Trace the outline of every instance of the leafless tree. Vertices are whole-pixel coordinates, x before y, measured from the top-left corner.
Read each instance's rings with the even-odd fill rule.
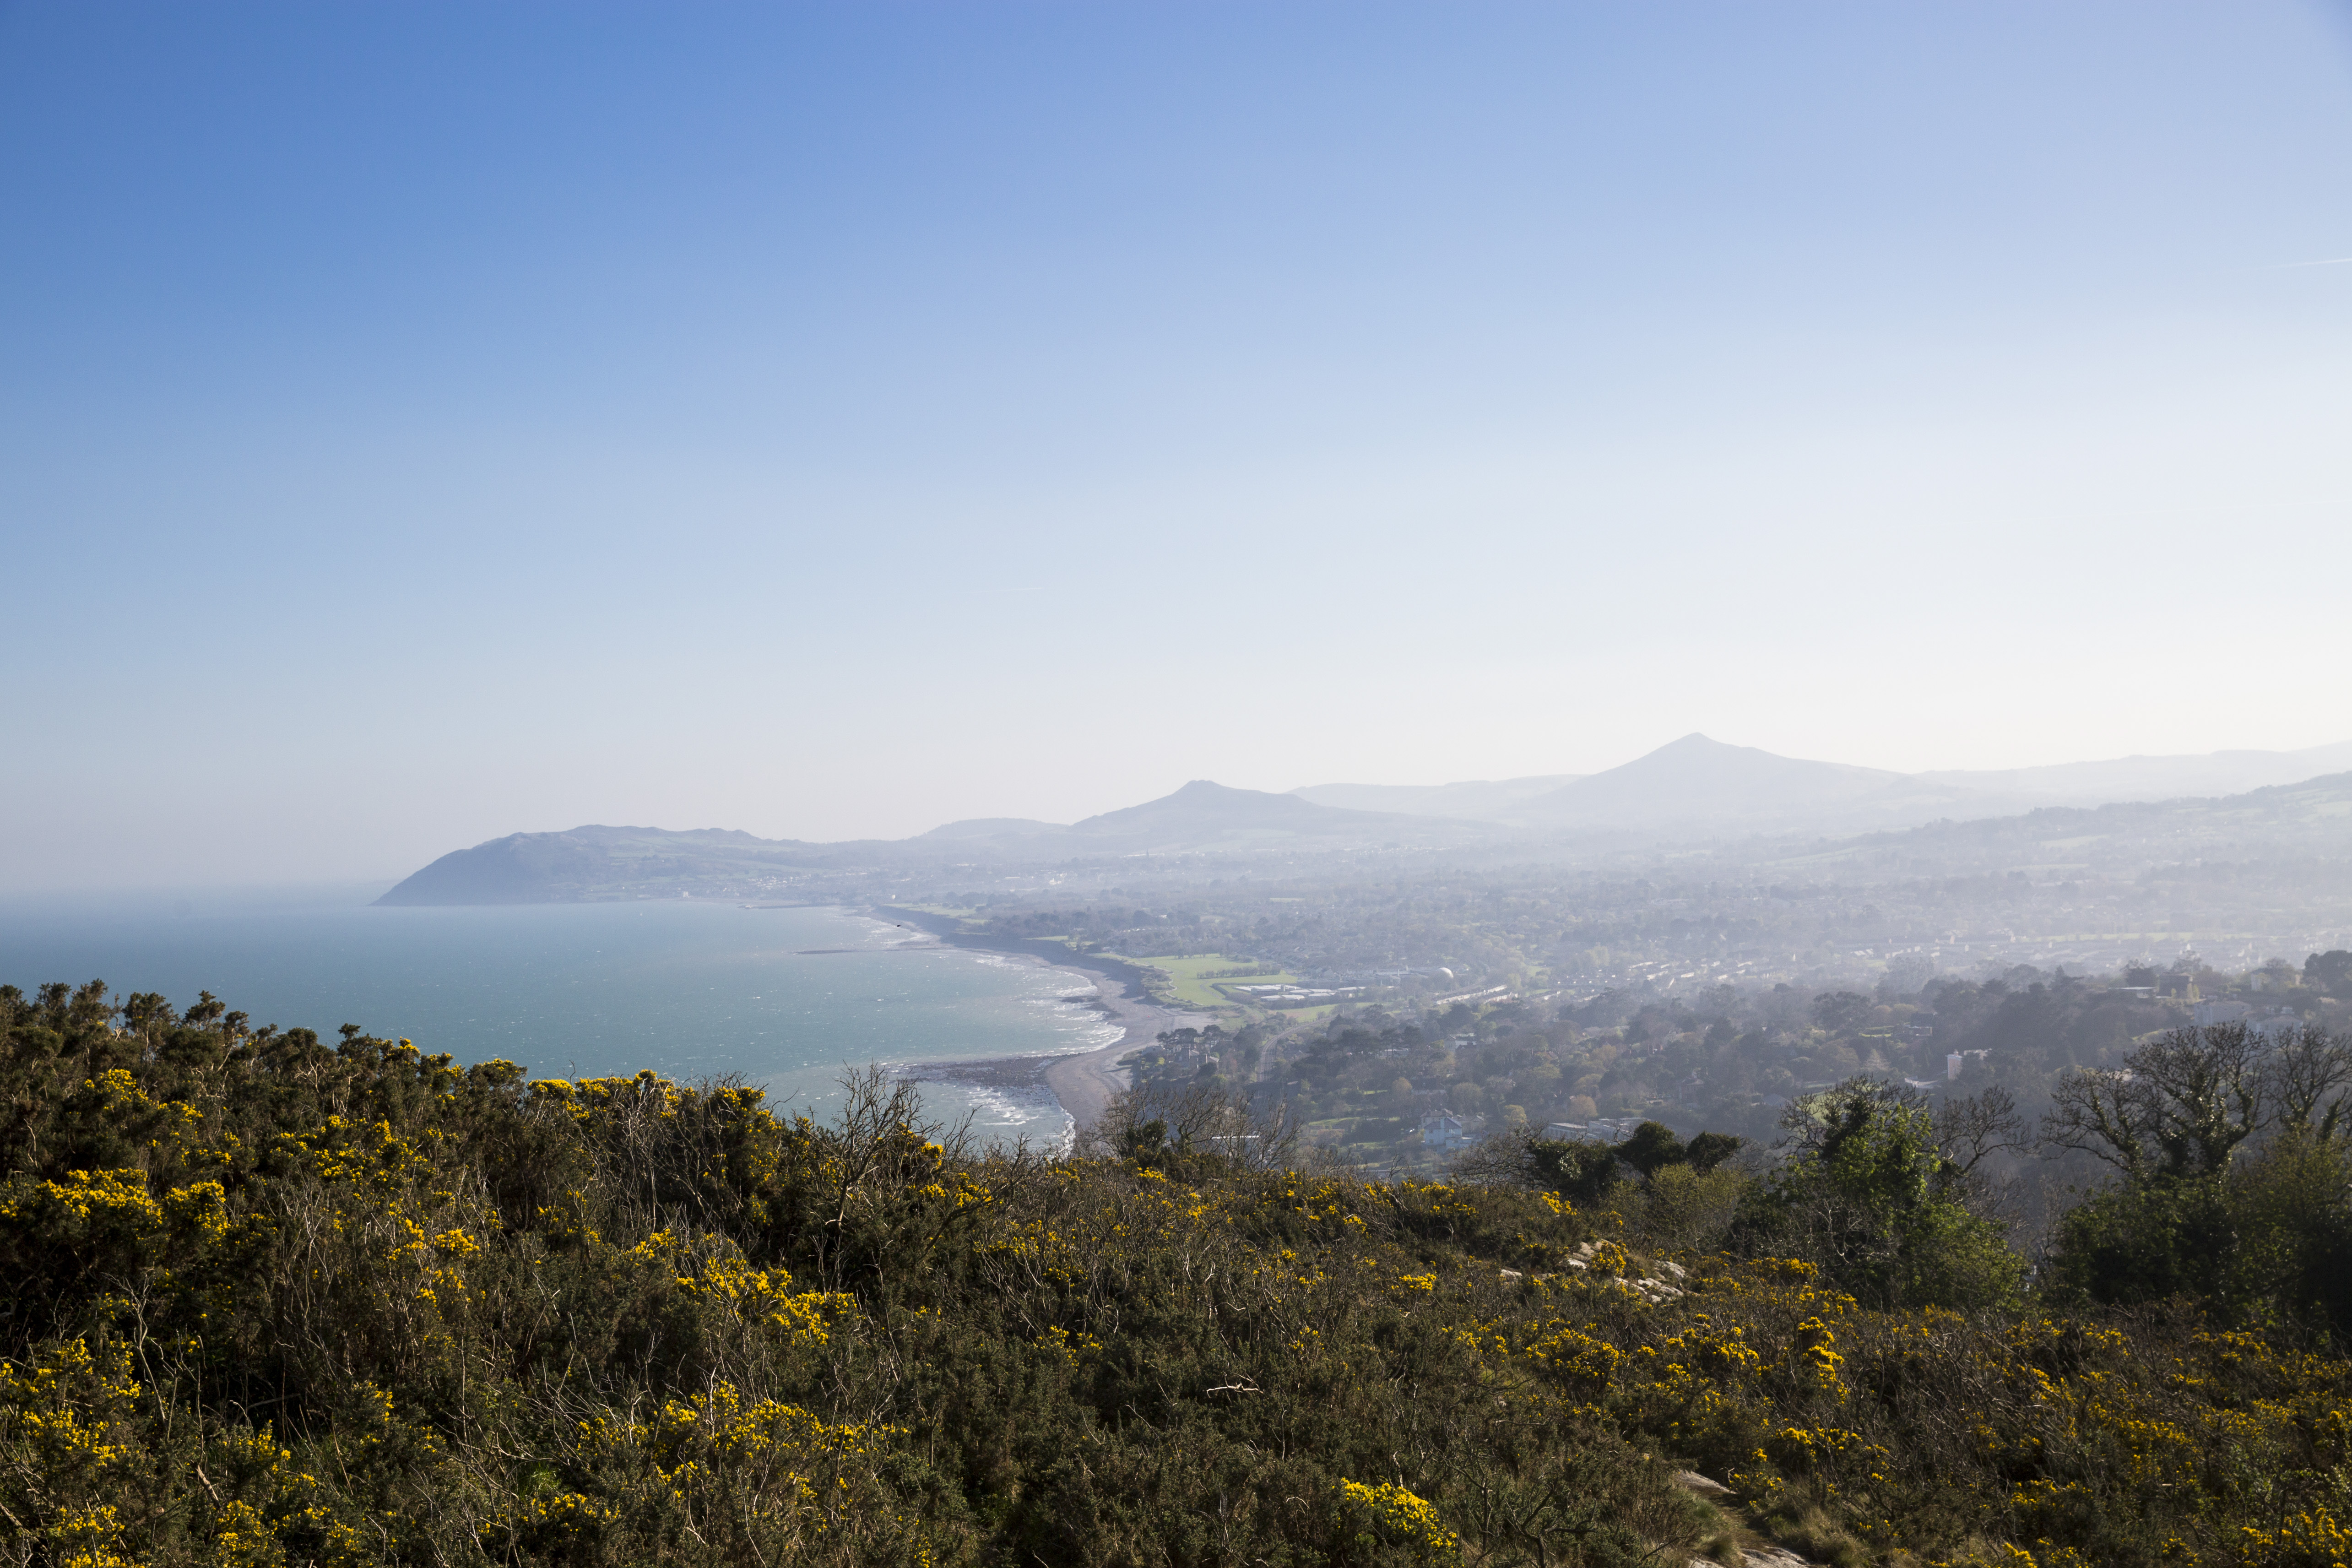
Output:
[[[2045,1142],[2093,1154],[2138,1181],[2158,1174],[2204,1174],[2224,1170],[2236,1148],[2261,1128],[2270,1072],[2260,1037],[2240,1024],[2174,1029],[2129,1054],[2119,1071],[2083,1069],[2063,1079],[2053,1092],[2053,1107],[2042,1124]]]
[[[2041,1131],[2046,1144],[2087,1153],[2109,1164],[2135,1182],[2154,1173],[2158,1106],[2150,1086],[2125,1069],[2078,1069],[2061,1079],[2053,1091],[2053,1108],[2043,1118]]]
[[[2031,1133],[2008,1089],[1995,1084],[1970,1097],[1941,1102],[1937,1112],[1937,1134],[1940,1153],[1964,1176],[1973,1173],[1988,1158],[1996,1153],[2022,1152],[2031,1146]]]
[[[2352,1100],[2352,1037],[2330,1034],[2319,1026],[2305,1025],[2273,1050],[2266,1064],[2269,1098],[2275,1109],[2278,1125],[2309,1133],[2325,1143],[2347,1130],[2344,1119]]]
[[[1999,1217],[2013,1225],[2018,1222],[2021,1184],[2012,1168],[1994,1160],[1996,1156],[2023,1154],[2033,1146],[2032,1131],[2005,1086],[1992,1085],[1969,1097],[1943,1100],[1937,1109],[1935,1129],[1938,1152],[1950,1170],[1952,1188],[1972,1212]]]
[[[1166,1157],[1220,1159],[1243,1169],[1283,1170],[1300,1163],[1300,1124],[1285,1105],[1264,1116],[1254,1114],[1245,1098],[1196,1083],[1171,1089],[1144,1084],[1122,1091],[1076,1138],[1076,1152],[1087,1156],[1138,1159],[1148,1162]]]
[[[1532,1138],[1526,1129],[1506,1129],[1492,1133],[1457,1153],[1445,1168],[1450,1180],[1465,1185],[1509,1187],[1527,1184],[1533,1180]]]

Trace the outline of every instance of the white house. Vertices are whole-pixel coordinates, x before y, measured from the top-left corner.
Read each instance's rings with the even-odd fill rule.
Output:
[[[1442,1150],[1456,1150],[1467,1146],[1471,1141],[1466,1134],[1461,1119],[1451,1111],[1438,1110],[1424,1116],[1421,1122],[1422,1143],[1424,1148]]]

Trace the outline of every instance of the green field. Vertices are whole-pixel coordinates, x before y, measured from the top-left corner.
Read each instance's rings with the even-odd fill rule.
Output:
[[[1167,977],[1164,992],[1172,999],[1202,1009],[1231,1009],[1238,1005],[1213,988],[1215,984],[1201,977],[1204,972],[1246,967],[1250,961],[1216,954],[1147,956],[1130,961],[1140,966],[1158,970]],[[1230,983],[1254,984],[1300,984],[1297,976],[1285,972],[1239,979]]]

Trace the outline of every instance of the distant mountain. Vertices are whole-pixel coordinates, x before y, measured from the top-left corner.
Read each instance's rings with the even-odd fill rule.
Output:
[[[1424,837],[1430,825],[1401,814],[1356,811],[1320,805],[1292,795],[1235,788],[1197,779],[1166,796],[1134,806],[1116,809],[1066,826],[1009,817],[953,822],[906,842],[908,846],[942,842],[1017,845],[1031,848],[1058,847],[1069,853],[1092,853],[1111,846],[1129,852],[1155,848],[1180,850],[1205,848],[1258,838],[1375,837],[1405,826]]]
[[[1408,840],[1417,843],[1481,837],[1483,830],[1474,826],[1408,814],[1358,811],[1318,805],[1295,795],[1235,788],[1197,779],[1168,795],[1140,805],[1103,813],[1066,826],[1003,820],[953,824],[908,843],[918,844],[943,838],[1033,854],[1052,850],[1065,855],[1172,853],[1267,847],[1288,842],[1389,844]]]
[[[1527,801],[1551,793],[1582,775],[1556,773],[1496,781],[1466,781],[1436,785],[1388,785],[1338,783],[1301,787],[1291,794],[1318,805],[1346,809],[1445,817],[1462,820],[1509,821]]]
[[[478,905],[572,901],[616,888],[654,882],[667,887],[704,879],[774,871],[793,864],[795,851],[812,847],[787,841],[768,841],[738,830],[675,830],[634,826],[585,826],[562,832],[513,834],[442,856],[374,900],[381,905]]]
[[[387,905],[513,904],[625,898],[697,896],[754,897],[808,890],[815,881],[883,868],[919,869],[987,864],[1035,867],[1090,857],[1202,853],[1245,854],[1268,849],[1418,847],[1475,841],[1491,830],[1474,825],[1406,815],[1361,812],[1323,806],[1290,796],[1194,781],[1165,797],[1064,826],[1010,817],[954,822],[909,839],[819,843],[763,839],[738,831],[587,826],[562,832],[514,834],[443,856],[400,883],[376,901]]]
[[[1118,809],[1081,820],[1069,830],[1086,837],[1188,844],[1235,835],[1303,835],[1321,837],[1360,829],[1372,832],[1386,825],[1388,816],[1318,805],[1289,795],[1234,788],[1196,779],[1167,796],[1139,805]]]
[[[2296,783],[2352,770],[2352,742],[2288,752],[2241,750],[2190,755],[2145,756],[2008,770],[1948,770],[1911,775],[1921,782],[1940,784],[2034,805],[2085,805],[2230,795]]]
[[[1527,853],[1531,837],[1594,847],[1800,833],[1840,839],[1911,828],[1955,836],[1942,841],[1996,857],[2035,835],[2125,833],[2137,853],[2206,854],[2206,846],[2285,856],[2298,844],[2333,845],[2352,827],[2352,771],[2209,797],[2190,795],[2147,804],[2105,802],[2076,826],[2061,822],[2036,792],[2154,789],[2168,778],[2223,778],[2297,769],[2352,750],[2352,745],[2287,753],[2225,752],[2201,758],[2140,758],[2000,773],[1915,774],[1790,758],[1691,734],[1623,765],[1506,801],[1505,794],[1551,781],[1518,780],[1385,790],[1379,786],[1315,786],[1316,793],[1412,803],[1417,808],[1379,812],[1196,780],[1164,797],[1065,826],[1013,817],[955,821],[912,838],[823,843],[763,839],[735,830],[587,826],[556,833],[516,833],[440,857],[379,899],[389,905],[499,904],[688,895],[808,900],[851,896],[873,876],[1007,874],[1118,857],[1474,849],[1486,859]],[[1435,815],[1442,800],[1463,815]]]
[[[2234,879],[2231,867],[2263,861],[2294,866],[2309,886],[2349,894],[2341,867],[2352,852],[2352,771],[2222,796],[2113,803],[2095,807],[2042,807],[2017,815],[1967,821],[1939,821],[1903,831],[1858,837],[1822,851],[1807,845],[1804,862],[1812,868],[1879,858],[1912,876],[1929,867],[1937,875],[2026,868],[2044,877],[2062,877],[2072,868],[2095,869],[2108,875],[2139,875],[2151,868],[2169,867],[2185,875],[2210,875],[2221,885]],[[2253,891],[2273,885],[2248,883]]]
[[[2352,742],[2294,752],[2234,751],[2199,755],[2146,756],[2011,770],[1946,770],[1912,773],[1783,757],[1759,749],[1725,744],[1696,732],[1624,764],[1598,773],[1422,786],[1335,784],[1305,787],[1292,793],[1317,804],[1488,822],[1548,832],[1706,834],[1801,827],[1838,835],[1887,830],[1948,818],[1969,820],[2011,816],[2046,806],[2083,806],[2234,795],[2352,770]]]
[[[1036,837],[1064,834],[1069,831],[1066,826],[1031,819],[1011,818],[979,818],[954,821],[929,830],[908,842],[985,839],[1013,837]]]
[[[1527,824],[1559,829],[1748,828],[1833,820],[1879,825],[1887,817],[1929,820],[1961,795],[1948,786],[1922,786],[1901,773],[1845,764],[1786,758],[1759,749],[1726,744],[1694,732],[1621,766],[1583,777],[1524,803],[1516,814]]]

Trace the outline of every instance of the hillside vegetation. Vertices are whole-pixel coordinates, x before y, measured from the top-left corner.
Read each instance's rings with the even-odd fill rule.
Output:
[[[2346,1562],[2352,1506],[2352,1370],[2337,1356],[2341,1287],[2303,1266],[2342,1239],[2345,1165],[2335,1119],[2315,1100],[2220,1148],[2165,1142],[2174,1101],[2147,1100],[2146,1159],[2104,1209],[2083,1210],[2064,1290],[2039,1294],[1976,1204],[1960,1143],[1999,1133],[1998,1105],[1969,1124],[1861,1084],[1825,1099],[1777,1163],[1648,1128],[1622,1146],[1493,1145],[1454,1183],[1377,1182],[1297,1164],[1284,1136],[1211,1098],[1125,1105],[1079,1157],[982,1151],[919,1123],[907,1091],[867,1078],[837,1125],[778,1118],[754,1089],[637,1077],[565,1084],[366,1036],[256,1031],[208,995],[188,1009],[90,987],[2,988],[0,1527],[24,1563],[1619,1563],[1733,1560],[1765,1535],[1832,1563],[2317,1564]],[[2126,1268],[2179,1255],[2185,1213],[2273,1258],[2255,1287],[2204,1295]],[[1675,1484],[1685,1466],[1732,1489],[1718,1506]]]

